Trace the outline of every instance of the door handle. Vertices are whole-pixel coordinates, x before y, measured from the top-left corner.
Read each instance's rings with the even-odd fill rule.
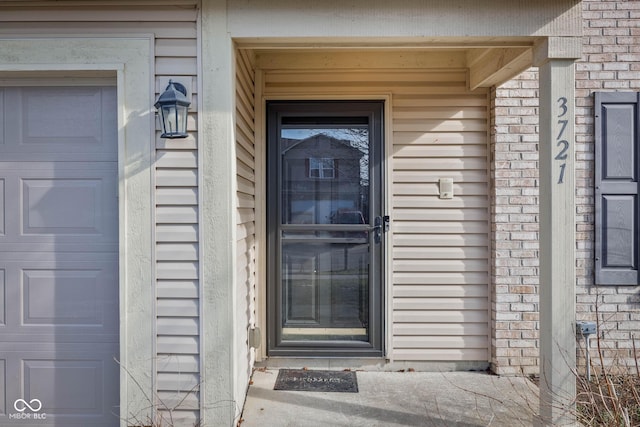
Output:
[[[370,231],[374,233],[374,243],[381,243],[382,237],[382,233],[388,231],[389,227],[389,216],[377,216],[374,220],[374,225],[370,227]]]

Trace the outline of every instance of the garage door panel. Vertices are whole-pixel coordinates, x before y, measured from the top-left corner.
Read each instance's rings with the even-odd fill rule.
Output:
[[[0,242],[16,240],[14,236],[16,236],[20,233],[19,212],[19,195],[20,191],[18,178],[14,176],[0,165],[0,171],[2,171],[0,177],[3,182],[3,193],[4,197],[3,208],[3,213],[4,233],[0,234]]]
[[[5,190],[4,192],[5,184],[5,179],[0,177],[0,235],[4,235],[5,233],[5,205],[6,207],[5,198]]]
[[[0,330],[2,334],[2,338],[1,342],[9,340],[8,335],[9,333],[16,332],[15,325],[20,325],[20,302],[19,275],[18,271],[12,263],[3,262],[4,254],[0,253],[0,268],[3,272],[5,281],[4,286],[5,302],[4,306],[5,324]]]
[[[5,287],[6,280],[5,279],[5,270],[0,267],[0,327],[6,326],[6,308],[5,304],[6,300],[5,295],[6,294]]]
[[[6,251],[8,248],[18,253],[24,253],[29,258],[45,256],[47,252],[55,252],[58,248],[68,253],[74,253],[80,256],[86,253],[111,253],[118,250],[118,246],[117,242],[100,244],[80,245],[72,243],[56,242],[56,239],[44,235],[41,242],[37,242],[37,250],[42,252],[37,252],[33,253],[34,249],[34,243],[16,243],[0,236],[0,252]]]
[[[0,416],[4,416],[7,412],[6,399],[6,394],[5,390],[7,390],[6,370],[6,366],[7,362],[5,358],[0,358]]]
[[[65,234],[91,234],[98,235],[105,234],[104,226],[107,225],[101,215],[105,210],[103,205],[104,193],[105,189],[102,181],[97,179],[22,179],[22,195],[23,207],[22,214],[23,234],[50,234],[54,235]]]
[[[72,260],[73,254],[65,254],[60,261],[55,261],[55,254],[44,254],[41,261],[0,262],[0,271],[6,271],[10,280],[4,286],[7,301],[13,301],[13,307],[21,307],[17,309],[3,311],[9,315],[2,330],[4,340],[14,334],[13,340],[22,334],[28,339],[34,339],[38,335],[52,334],[52,338],[58,338],[62,335],[70,336],[64,341],[87,342],[111,341],[117,343],[118,320],[114,313],[118,313],[118,288],[112,284],[117,283],[118,271],[115,255],[111,256],[111,262],[100,261],[80,261]],[[85,254],[84,258],[99,258],[101,254]],[[34,259],[37,254],[30,254]]]
[[[91,343],[96,344],[109,343],[112,347],[119,342],[119,337],[117,333],[93,333],[87,329],[83,332],[73,332],[69,328],[58,327],[49,329],[48,331],[43,328],[39,332],[31,330],[27,332],[10,333],[4,330],[2,334],[3,339],[10,341],[17,346],[21,343],[28,343],[37,342],[43,346],[50,344],[53,350],[61,344],[76,344],[80,343],[87,344]],[[19,329],[13,328],[14,331]]]
[[[49,88],[29,87],[20,89],[23,110],[22,114],[21,143],[26,144],[62,144],[66,146],[70,143],[97,144],[102,140],[102,121],[103,107],[101,99],[103,89],[94,87],[53,87]]]
[[[69,269],[76,268],[94,268],[94,265],[98,265],[100,269],[114,268],[117,275],[117,270],[118,252],[101,253],[93,251],[83,251],[76,253],[72,251],[66,252],[59,251],[54,253],[48,251],[38,252],[30,252],[22,253],[18,251],[8,253],[2,255],[0,262],[0,268],[4,268],[12,263],[21,262],[24,268],[54,268],[56,267]],[[109,245],[104,245],[105,248],[112,248],[115,246]]]
[[[43,409],[51,413],[55,407],[55,413],[59,415],[100,415],[104,410],[102,379],[104,378],[104,360],[78,360],[78,354],[70,360],[65,360],[58,355],[53,359],[23,360],[24,388],[29,396],[36,396],[43,404]],[[82,381],[76,380],[82,377]],[[56,387],[51,387],[52,383]]]
[[[117,199],[118,189],[116,164],[93,163],[71,166],[74,162],[53,167],[60,162],[53,162],[45,166],[38,162],[1,162],[3,199],[20,201],[19,209],[3,210],[2,223],[6,222],[6,234],[0,234],[0,244],[43,243],[55,243],[102,244],[117,241]],[[25,250],[43,250],[38,245]]]
[[[0,153],[5,154],[31,153],[40,156],[46,155],[46,160],[66,160],[61,154],[69,154],[73,160],[116,160],[114,151],[111,146],[117,139],[117,128],[116,91],[115,87],[17,87],[4,89],[4,105],[12,105],[11,109],[5,108],[4,118],[5,138],[4,144],[0,145]]]
[[[23,325],[27,326],[34,325],[71,325],[75,327],[92,326],[102,326],[104,322],[103,306],[105,302],[101,292],[105,281],[100,279],[100,270],[93,269],[77,270],[41,270],[23,270]]]
[[[0,371],[0,386],[5,395],[0,392],[0,408],[5,409],[0,414],[1,425],[28,425],[25,420],[3,418],[8,414],[16,414],[14,404],[18,398],[29,402],[37,398],[43,407],[37,413],[46,414],[46,422],[40,419],[38,425],[83,426],[110,426],[117,425],[118,402],[117,395],[119,368],[110,349],[103,346],[82,346],[68,346],[66,352],[54,351],[48,348],[39,349],[37,345],[31,344],[29,348],[20,347],[7,351],[0,343],[0,350],[7,357],[0,361],[0,368],[4,367],[4,371]],[[38,404],[33,402],[34,407]]]

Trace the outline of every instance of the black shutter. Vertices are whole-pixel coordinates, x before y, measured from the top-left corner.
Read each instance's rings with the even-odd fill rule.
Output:
[[[639,284],[638,265],[638,257],[639,189],[639,165],[638,156],[640,125],[639,107],[640,93],[628,92],[603,92],[595,94],[595,262],[596,285],[635,285]]]

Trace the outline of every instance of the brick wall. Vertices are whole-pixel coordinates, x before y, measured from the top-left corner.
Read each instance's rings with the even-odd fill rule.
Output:
[[[496,89],[492,93],[493,107],[491,149],[494,156],[491,172],[494,184],[492,195],[492,243],[493,247],[492,278],[494,285],[492,300],[492,317],[495,325],[492,334],[492,368],[499,374],[537,373],[538,341],[538,262],[538,199],[537,150],[538,78],[536,69],[531,69]],[[619,367],[634,366],[632,339],[640,351],[640,287],[618,286],[594,287],[594,181],[593,92],[598,91],[640,91],[640,1],[605,1],[583,0],[584,36],[583,58],[576,65],[576,229],[577,320],[598,320],[600,329],[601,345],[606,364]],[[594,350],[597,342],[592,339],[591,345]],[[584,347],[580,341],[580,357]]]
[[[538,212],[538,134],[538,76],[536,70],[532,69],[492,91],[491,146],[493,157],[491,172],[493,185],[492,194],[492,281],[495,285],[492,294],[492,318],[494,327],[492,339],[492,367],[496,373],[504,375],[536,373],[538,352]]]

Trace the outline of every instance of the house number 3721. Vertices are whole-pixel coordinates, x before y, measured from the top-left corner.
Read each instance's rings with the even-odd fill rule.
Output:
[[[559,150],[554,159],[560,162],[559,166],[560,170],[559,177],[557,183],[562,185],[564,182],[564,178],[566,165],[566,161],[568,156],[567,152],[569,148],[569,142],[563,138],[568,123],[568,119],[563,119],[568,111],[567,102],[567,98],[561,97],[557,99],[558,105],[558,113],[557,117],[558,119],[559,131],[556,140],[556,145]]]

